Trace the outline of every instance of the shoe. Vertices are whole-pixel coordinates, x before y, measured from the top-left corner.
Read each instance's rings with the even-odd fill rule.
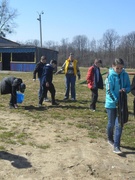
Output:
[[[38,104],[39,109],[41,107],[43,106],[40,104]]]
[[[53,102],[52,105],[59,105],[59,103],[55,102]]]
[[[68,98],[66,97],[62,100],[68,100]]]
[[[122,153],[120,149],[121,148],[115,147],[114,148],[113,152],[117,154],[121,154]]]
[[[112,140],[108,140],[108,144],[111,144],[109,145],[114,146],[114,142]]]
[[[93,109],[90,109],[91,112],[95,112],[97,110]]]
[[[71,98],[71,101],[76,101],[76,99],[75,98]]]
[[[14,106],[10,105],[9,106],[10,109],[14,109]]]
[[[49,102],[49,99],[47,98],[44,99],[45,102]]]

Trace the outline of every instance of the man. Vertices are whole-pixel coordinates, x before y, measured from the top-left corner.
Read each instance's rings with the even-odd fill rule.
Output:
[[[39,62],[37,63],[33,73],[33,81],[36,81],[36,74],[38,74],[38,78],[40,83],[40,86],[38,95],[39,99],[40,99],[42,91],[41,80],[42,82],[42,76],[43,68],[46,64],[46,57],[45,56],[41,56],[41,58]],[[47,97],[47,93],[45,96],[45,101],[49,101]]]
[[[3,78],[1,82],[0,83],[0,90],[2,95],[7,94],[11,94],[11,96],[9,104],[10,108],[17,108],[17,91],[21,91],[19,92],[24,93],[25,89],[26,89],[26,85],[23,82],[21,78],[18,78],[10,76],[8,77]]]
[[[102,61],[99,59],[95,59],[94,64],[90,67],[89,68],[87,73],[87,77],[86,78],[88,87],[91,91],[92,94],[91,99],[90,109],[94,112],[96,109],[96,104],[98,97],[98,89],[103,89],[103,81],[102,76],[100,72],[100,66],[102,65]]]
[[[43,102],[43,100],[48,90],[49,90],[51,94],[52,104],[53,105],[58,105],[58,104],[55,100],[55,92],[56,94],[55,88],[52,82],[53,78],[53,72],[57,64],[57,61],[56,60],[52,60],[51,59],[50,64],[46,64],[46,66],[44,66],[42,76],[41,87],[42,85],[42,92],[41,96],[39,100],[39,107],[41,107]]]
[[[69,58],[65,61],[60,70],[55,73],[57,74],[63,71],[64,71],[65,75],[65,82],[66,90],[64,100],[68,100],[69,98],[70,84],[71,86],[71,99],[72,101],[76,101],[76,94],[75,87],[76,79],[76,75],[78,75],[78,79],[80,79],[81,75],[80,76],[80,71],[78,65],[78,61],[74,58],[74,54],[72,53],[71,52]]]

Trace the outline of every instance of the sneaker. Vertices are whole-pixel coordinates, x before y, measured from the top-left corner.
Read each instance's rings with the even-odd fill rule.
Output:
[[[49,99],[47,98],[44,99],[45,102],[49,102]]]
[[[68,100],[68,98],[66,97],[62,100]]]
[[[52,105],[60,105],[56,102],[53,102]]]
[[[43,106],[40,104],[38,104],[39,109],[41,107]]]
[[[90,109],[91,112],[95,112],[97,110],[93,109]]]
[[[95,109],[91,107],[90,106],[90,111],[95,112],[97,110]]]
[[[113,152],[117,154],[121,154],[122,153],[120,149],[121,148],[115,147],[114,148]]]
[[[112,140],[108,140],[108,144],[111,144],[109,145],[114,146],[114,142]]]
[[[76,101],[76,99],[75,98],[71,98],[71,101]]]
[[[10,109],[14,109],[14,106],[10,105],[9,106]]]

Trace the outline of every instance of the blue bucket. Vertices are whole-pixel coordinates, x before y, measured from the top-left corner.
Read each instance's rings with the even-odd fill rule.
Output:
[[[24,94],[17,92],[17,103],[22,103],[24,100]]]

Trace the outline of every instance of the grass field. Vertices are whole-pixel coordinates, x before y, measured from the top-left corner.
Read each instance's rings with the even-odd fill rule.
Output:
[[[105,90],[99,90],[99,97],[97,105],[97,111],[92,113],[89,109],[90,99],[91,94],[89,89],[88,89],[86,84],[82,84],[80,83],[86,80],[87,68],[80,68],[81,72],[81,80],[77,80],[76,85],[76,95],[77,101],[75,102],[70,101],[64,102],[63,100],[65,91],[64,80],[64,74],[54,75],[54,79],[53,82],[55,86],[56,90],[56,100],[61,104],[58,106],[52,106],[50,102],[44,102],[44,104],[49,109],[45,110],[44,108],[38,109],[38,93],[39,83],[37,79],[36,82],[33,82],[32,77],[32,72],[2,72],[1,70],[0,77],[0,81],[4,77],[9,76],[13,76],[22,78],[27,87],[25,93],[25,99],[23,103],[19,105],[18,109],[9,110],[8,105],[10,95],[2,95],[0,99],[0,111],[4,111],[10,114],[15,113],[20,115],[23,114],[33,119],[33,127],[37,121],[39,123],[44,127],[44,123],[53,123],[54,119],[56,123],[62,121],[63,123],[67,123],[69,119],[73,121],[67,124],[70,126],[75,126],[79,128],[83,128],[87,129],[88,133],[88,137],[93,138],[102,138],[106,139],[106,135],[107,115],[105,111],[104,105],[105,97]],[[129,114],[129,120],[127,124],[125,124],[122,137],[122,145],[127,146],[131,148],[135,148],[135,120],[133,114],[133,96],[130,92],[128,96]],[[6,143],[15,143],[26,144],[25,139],[27,138],[27,134],[24,134],[17,131],[17,125],[9,131],[7,128],[0,125],[0,140]],[[108,69],[101,69],[102,73],[106,72]],[[50,94],[48,91],[48,96],[50,100]],[[4,146],[1,146],[0,148],[3,150]],[[46,146],[40,148],[48,148]],[[103,78],[107,77],[104,74]],[[130,76],[131,79],[134,76]],[[68,136],[66,140],[64,141],[68,140]]]

